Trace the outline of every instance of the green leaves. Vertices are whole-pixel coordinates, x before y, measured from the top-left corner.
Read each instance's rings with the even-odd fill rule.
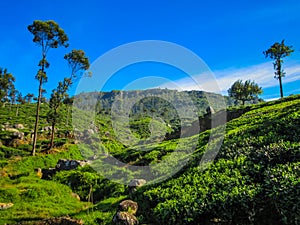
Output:
[[[242,80],[238,80],[228,89],[228,93],[230,97],[234,98],[234,99],[242,101],[242,102],[244,106],[245,101],[249,101],[253,100],[258,99],[258,95],[262,94],[262,88],[258,86],[259,85],[254,82],[255,81],[247,80],[243,83],[243,81]]]
[[[7,72],[7,69],[0,68],[0,102],[4,103],[9,101],[14,102],[16,97],[17,92],[14,85],[15,79],[15,78],[12,74]]]
[[[57,48],[60,46],[68,47],[68,38],[63,29],[61,29],[57,23],[55,21],[51,20],[45,21],[35,20],[32,25],[29,25],[28,28],[29,32],[30,32],[34,35],[33,42],[37,43],[38,45],[42,46],[43,52],[47,53],[46,52],[50,49],[48,48]]]
[[[267,59],[267,57],[274,59],[273,67],[274,65],[275,74],[274,78],[275,78],[279,80],[280,88],[281,99],[283,96],[282,83],[281,78],[285,76],[285,72],[283,71],[282,66],[283,61],[282,58],[289,56],[290,56],[291,53],[294,52],[293,46],[289,46],[285,45],[284,40],[282,40],[281,43],[276,42],[267,50],[263,52],[263,53]]]
[[[66,59],[71,69],[71,78],[76,80],[77,74],[75,74],[81,71],[84,71],[89,69],[90,65],[88,57],[85,56],[85,52],[83,50],[79,50],[73,49],[72,51],[64,56],[64,59]]]

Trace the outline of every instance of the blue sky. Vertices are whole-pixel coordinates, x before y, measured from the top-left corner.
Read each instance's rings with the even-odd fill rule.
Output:
[[[153,0],[104,1],[100,0],[84,1],[23,1],[1,1],[0,66],[8,69],[17,79],[16,86],[23,94],[36,93],[38,83],[34,77],[38,69],[37,65],[40,58],[40,50],[32,41],[32,36],[26,28],[35,20],[55,20],[65,31],[69,37],[70,48],[50,49],[48,56],[50,67],[47,72],[50,81],[43,86],[50,92],[64,76],[68,76],[69,70],[62,56],[74,48],[84,50],[92,62],[108,51],[121,45],[135,41],[150,40],[161,40],[175,43],[189,49],[200,57],[215,75],[221,91],[225,94],[230,85],[238,79],[246,80],[251,79],[256,81],[264,90],[263,99],[271,99],[279,97],[278,81],[273,78],[273,66],[271,60],[265,58],[262,52],[268,48],[275,42],[285,39],[287,45],[294,45],[295,51],[290,58],[285,59],[284,68],[287,75],[283,80],[285,96],[300,92],[300,0],[281,1],[277,0],[269,1],[239,1]],[[186,74],[179,69],[157,63],[143,63],[124,68],[113,76],[105,85],[103,90],[123,89],[135,80],[147,76],[154,76],[165,77],[169,82],[163,79],[153,82],[143,83],[140,88],[154,87],[155,86],[173,88],[171,84],[173,80],[184,89],[189,90],[197,88],[190,81]],[[195,71],[193,77],[201,76],[201,71]],[[75,92],[76,84],[71,91]]]

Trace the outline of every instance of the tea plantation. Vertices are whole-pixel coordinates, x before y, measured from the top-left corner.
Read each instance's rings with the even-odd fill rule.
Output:
[[[62,121],[58,125],[54,149],[48,149],[49,135],[44,127],[48,126],[45,117],[47,106],[42,105],[41,125],[36,156],[30,156],[31,131],[33,127],[35,105],[31,104],[7,106],[0,109],[0,124],[2,125],[0,149],[0,204],[12,203],[11,207],[0,210],[0,224],[56,224],[45,221],[51,218],[69,217],[77,221],[77,224],[114,224],[113,218],[122,200],[130,199],[138,203],[139,207],[136,216],[140,224],[160,224],[164,225],[197,224],[201,225],[220,224],[263,225],[276,224],[281,225],[300,224],[300,96],[296,95],[275,101],[233,108],[228,108],[228,112],[242,111],[241,115],[212,130],[206,130],[197,135],[182,138],[181,143],[186,146],[196,141],[195,151],[187,153],[184,157],[189,159],[179,172],[172,175],[162,182],[145,185],[130,193],[127,186],[108,179],[95,171],[96,167],[89,165],[72,170],[60,170],[45,180],[39,172],[55,167],[59,159],[82,160],[95,154],[95,150],[86,145],[76,141],[70,133],[72,124],[69,107],[65,106]],[[127,147],[119,142],[112,128],[109,115],[98,112],[95,123],[97,130],[94,139],[93,148],[105,148],[107,152],[127,165],[135,166],[156,165],[169,158],[177,147],[179,139],[169,139],[155,145],[147,142],[143,143],[143,151]],[[223,143],[213,162],[198,166],[205,152],[212,133],[215,137],[210,144]],[[134,119],[131,123],[131,128],[138,138],[145,138],[149,136],[148,124],[152,121],[148,118]],[[118,168],[118,173],[130,178],[143,177],[139,172],[132,172],[125,168]],[[24,134],[24,138],[14,139],[16,130],[10,130],[15,124],[22,124],[18,130]],[[166,174],[173,168],[165,166],[157,171]],[[172,161],[178,163],[184,158],[173,156]],[[172,134],[172,126],[166,131]],[[159,127],[160,120],[154,122]]]

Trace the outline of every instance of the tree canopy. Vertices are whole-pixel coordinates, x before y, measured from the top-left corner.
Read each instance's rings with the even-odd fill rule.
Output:
[[[238,81],[234,82],[232,86],[228,90],[228,95],[238,101],[242,101],[243,106],[244,105],[246,101],[250,101],[253,100],[258,99],[258,95],[262,94],[262,88],[258,86],[259,85],[254,82],[255,81],[247,80],[243,83],[243,81],[241,80],[236,80]]]
[[[10,102],[14,103],[16,98],[17,92],[14,85],[15,79],[15,78],[12,74],[7,71],[7,69],[0,68],[0,100],[4,105],[6,102]]]
[[[281,43],[277,42],[272,45],[269,49],[263,52],[264,56],[275,60],[274,61],[273,66],[274,66],[275,74],[274,78],[275,78],[279,80],[280,90],[281,99],[283,97],[282,78],[283,77],[285,76],[285,73],[283,69],[282,70],[282,65],[283,61],[282,58],[289,56],[290,56],[291,53],[294,52],[293,48],[294,47],[285,45],[284,40],[282,40]]]

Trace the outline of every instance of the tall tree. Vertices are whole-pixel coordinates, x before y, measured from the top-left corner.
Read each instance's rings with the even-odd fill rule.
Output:
[[[36,78],[39,82],[38,95],[36,113],[36,118],[35,123],[33,140],[32,147],[32,155],[35,155],[36,148],[37,134],[39,118],[40,107],[42,96],[42,87],[43,83],[47,82],[46,68],[48,68],[50,64],[48,62],[46,58],[48,53],[49,49],[53,48],[57,48],[61,46],[68,47],[68,38],[63,29],[60,28],[58,24],[54,21],[50,20],[46,21],[35,20],[32,25],[29,25],[28,28],[29,32],[33,34],[34,37],[32,41],[42,48],[41,49],[42,57],[38,65],[39,67],[38,74],[37,72]]]
[[[52,129],[51,130],[51,141],[50,148],[53,148],[54,144],[54,139],[55,127],[61,118],[61,114],[59,112],[59,108],[65,99],[66,100],[68,97],[68,93],[67,95],[68,90],[74,81],[82,76],[84,72],[89,69],[90,65],[88,57],[86,57],[84,50],[78,50],[74,49],[69,53],[64,56],[64,59],[66,59],[70,68],[71,68],[71,73],[69,77],[64,79],[62,82],[59,82],[58,87],[52,91],[51,97],[49,103],[50,109],[47,116],[47,120],[51,125]]]
[[[16,90],[14,85],[15,79],[15,78],[12,74],[7,72],[7,69],[4,69],[0,68],[0,101],[3,105],[2,104],[3,108],[7,102],[13,101],[12,97],[13,98],[14,98]]]
[[[246,101],[256,100],[254,99],[258,98],[259,93],[260,94],[262,94],[263,91],[262,90],[254,81],[248,80],[243,83],[243,81],[241,80],[236,80],[238,81],[234,82],[232,86],[228,89],[228,93],[230,97],[235,98],[233,99],[242,101],[243,106],[244,105]]]
[[[283,69],[282,68],[283,58],[287,56],[290,56],[291,53],[294,52],[293,48],[294,47],[285,45],[284,40],[282,40],[281,43],[276,42],[267,50],[263,52],[266,58],[268,57],[272,59],[274,59],[273,65],[274,65],[275,74],[274,78],[279,79],[280,91],[281,99],[283,96],[282,77],[286,76],[285,75],[285,73]]]

